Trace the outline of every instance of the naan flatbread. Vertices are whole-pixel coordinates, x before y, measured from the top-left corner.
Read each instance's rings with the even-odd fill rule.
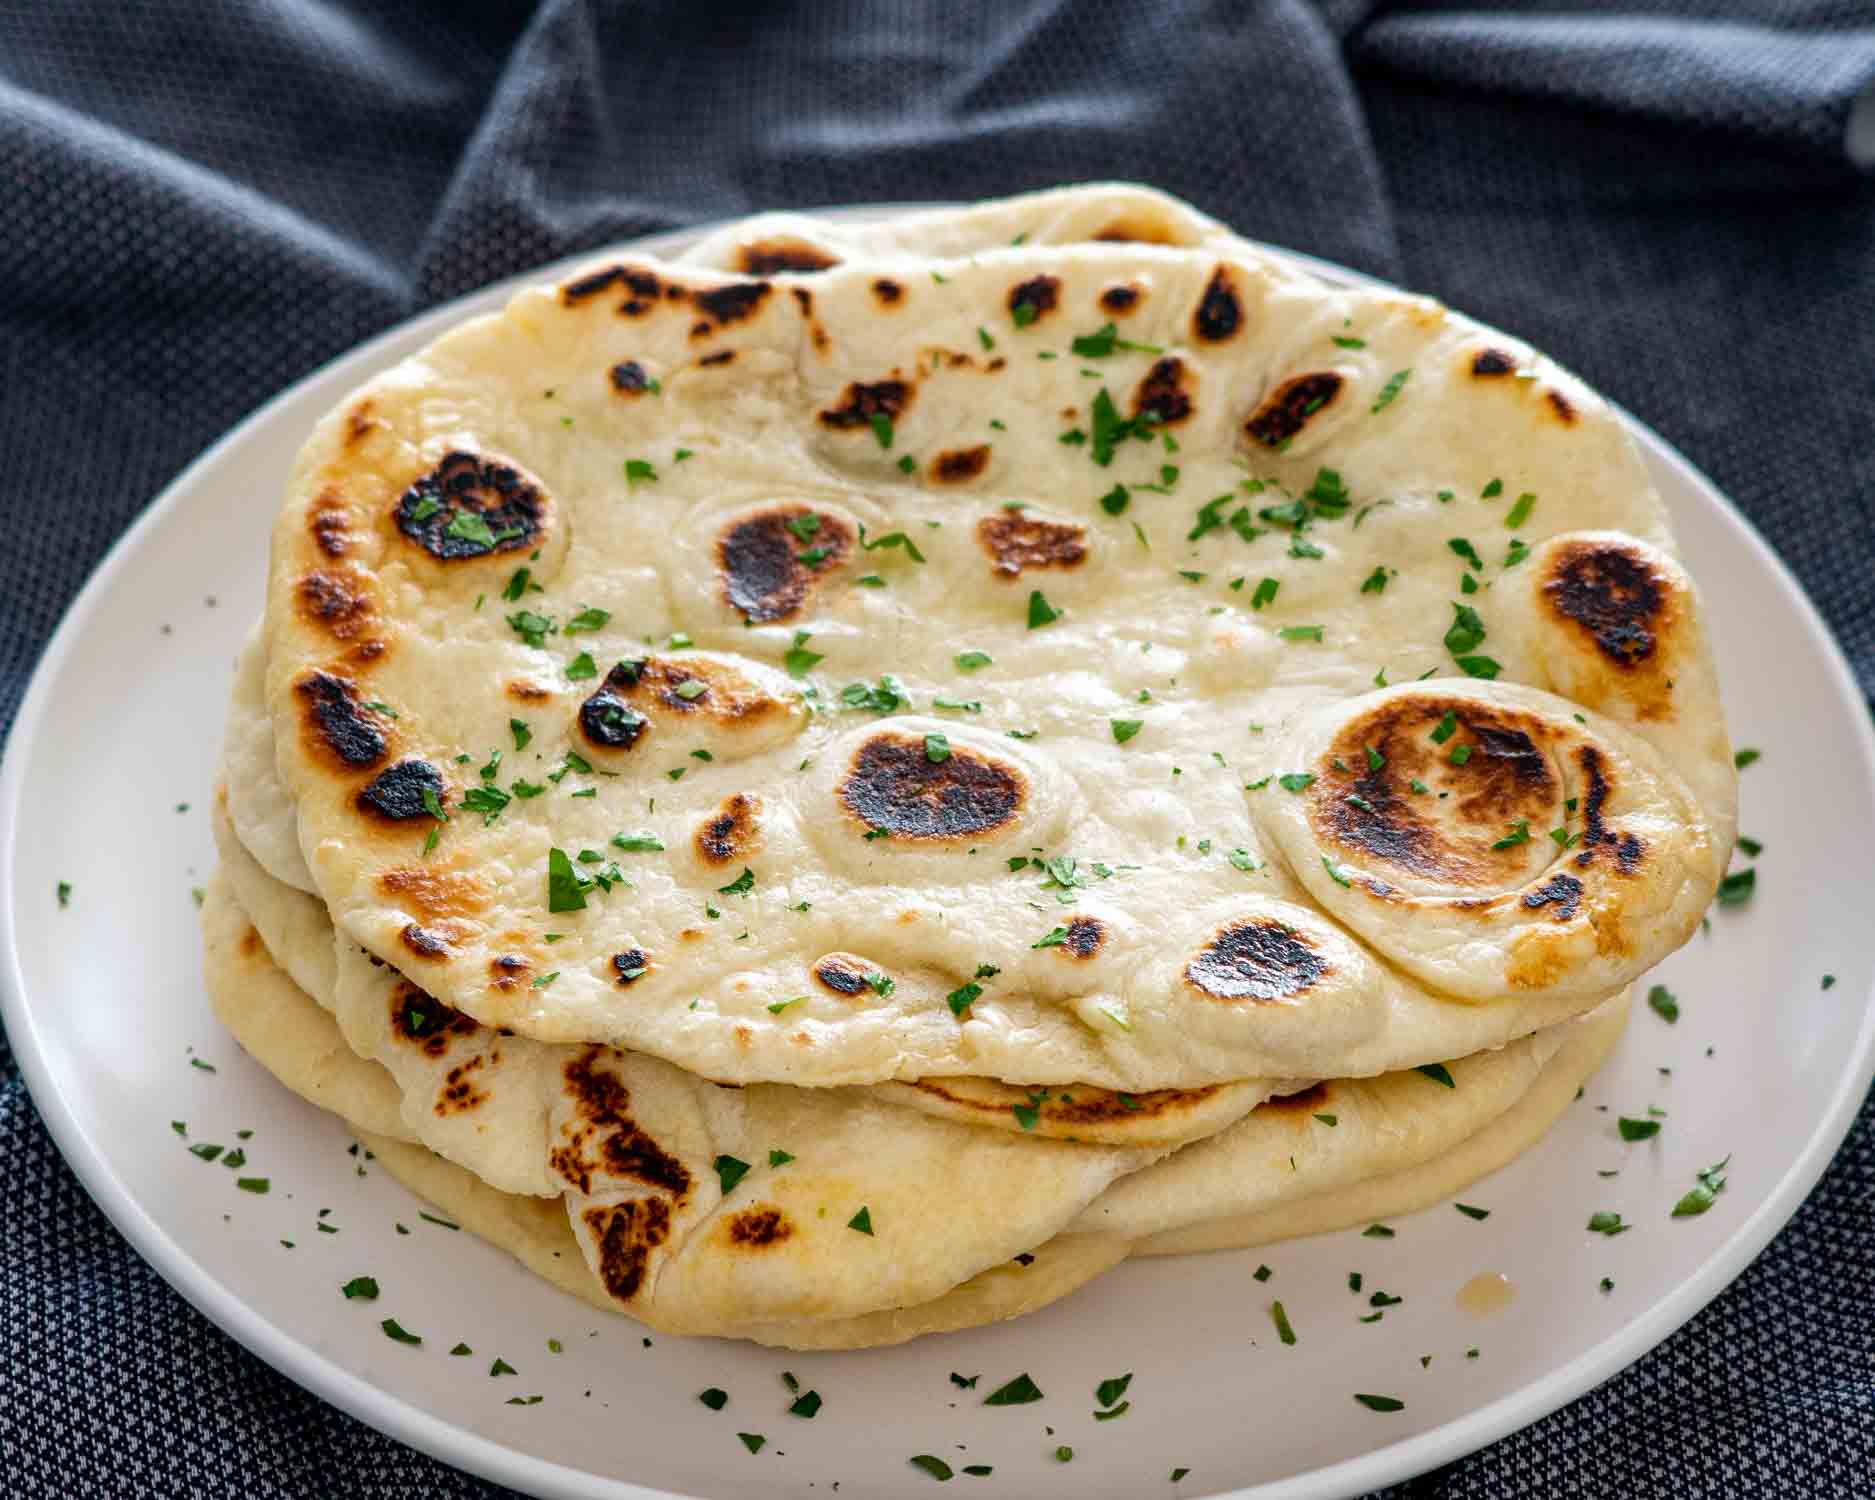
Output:
[[[327,419],[302,455],[275,541],[266,696],[309,870],[342,929],[464,1015],[544,1041],[617,1041],[715,1079],[833,1084],[971,1076],[1129,1091],[1383,1071],[1499,1045],[1583,1011],[1684,940],[1716,885],[1732,835],[1731,779],[1696,599],[1633,447],[1601,400],[1525,347],[1415,297],[1329,290],[1261,255],[1207,246],[1010,247],[894,275],[886,258],[783,279],[722,278],[629,258],[521,296],[374,382]],[[1404,884],[1415,853],[1294,834],[1285,783],[1324,712],[1357,724],[1407,697],[1412,716],[1462,691],[1478,706],[1438,763],[1435,820],[1350,788],[1411,842],[1436,825],[1468,851],[1461,891]],[[1585,750],[1636,827],[1590,827]],[[891,981],[890,993],[847,994],[821,974],[829,956]],[[1501,723],[1528,713],[1575,736],[1522,749]],[[1375,673],[1497,672],[1375,693]],[[1400,919],[1396,892],[1445,903]],[[1487,916],[1453,936],[1459,901]]]

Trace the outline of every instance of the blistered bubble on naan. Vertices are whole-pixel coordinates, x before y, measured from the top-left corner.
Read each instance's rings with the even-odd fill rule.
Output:
[[[1400,685],[1305,715],[1286,742],[1307,785],[1253,802],[1259,822],[1294,874],[1325,907],[1389,959],[1426,983],[1478,1003],[1510,1003],[1530,989],[1599,995],[1636,977],[1662,948],[1683,941],[1703,914],[1721,857],[1689,794],[1646,745],[1612,722],[1582,716],[1565,699],[1505,683]]]
[[[1424,678],[1502,715],[1531,711],[1516,692],[1554,687],[1587,628],[1541,592],[1551,538],[1611,531],[1671,562],[1661,507],[1610,408],[1537,354],[1418,297],[1325,287],[1162,203],[1172,244],[1102,241],[1101,231],[1158,201],[1118,192],[1030,204],[1017,228],[993,205],[944,229],[957,260],[897,257],[893,230],[764,222],[717,241],[721,269],[620,256],[462,327],[346,404],[306,452],[277,538],[268,680],[278,751],[316,879],[346,931],[394,960],[415,952],[423,984],[458,1009],[541,1038],[620,1042],[724,1080],[859,1081],[988,1073],[1030,1084],[1080,1079],[1131,1091],[1398,1066],[1501,1043],[1571,1013],[1679,939],[1715,863],[1646,822],[1678,816],[1717,845],[1729,840],[1729,765],[1682,698],[1707,655],[1693,612],[1670,720],[1642,718],[1641,668],[1607,664],[1606,712],[1654,747],[1615,746],[1602,766],[1604,828],[1641,842],[1638,862],[1598,842],[1594,869],[1547,869],[1511,828],[1541,836],[1589,773],[1580,755],[1529,732],[1537,758],[1481,753],[1463,789],[1446,765],[1421,782],[1453,793],[1431,817],[1368,827],[1361,766],[1321,740],[1292,753],[1300,725],[1385,683]],[[452,452],[500,457],[552,499],[544,551],[444,564],[383,521]],[[1268,915],[1291,926],[1330,972],[1283,999],[1218,996],[1253,954],[1192,965],[1227,925]],[[375,877],[431,839],[491,875],[487,911],[428,918],[387,897]],[[357,806],[364,784],[404,760],[438,771],[450,816],[392,823]],[[372,622],[343,647],[295,602],[308,572],[357,566]],[[819,955],[862,954],[896,989],[842,999],[812,975]],[[336,753],[296,685],[324,673],[326,717],[382,744],[355,766]],[[781,236],[839,264],[746,277],[740,251]],[[543,955],[553,933],[552,986],[492,987],[496,958]],[[1513,1002],[1458,1004],[1473,966]],[[1292,836],[1275,825],[1335,790],[1343,800]],[[1519,916],[1457,907],[1517,894]],[[630,979],[612,961],[636,951],[660,960]],[[369,440],[347,439],[360,400],[371,402]],[[1306,770],[1319,781],[1303,796],[1278,780]],[[1646,626],[1664,663],[1672,631]]]

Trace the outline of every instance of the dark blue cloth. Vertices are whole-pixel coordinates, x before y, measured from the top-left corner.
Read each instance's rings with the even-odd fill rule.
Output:
[[[1847,647],[1865,687],[1875,687],[1875,185],[1852,166],[1844,142],[1854,100],[1875,81],[1875,16],[1866,0],[1661,0],[1382,4],[1369,0],[1053,0],[713,5],[693,0],[511,4],[5,2],[0,7],[0,715],[4,727],[57,617],[108,544],[186,461],[259,402],[331,356],[427,305],[549,258],[644,231],[768,207],[989,196],[1081,178],[1136,177],[1185,196],[1248,233],[1393,278],[1523,334],[1643,416],[1719,480],[1793,566]],[[301,1392],[205,1324],[128,1251],[60,1163],[0,1043],[0,1489],[9,1496],[487,1496],[495,1491],[400,1447]],[[1866,1111],[1843,1153],[1796,1220],[1729,1292],[1641,1364],[1532,1428],[1399,1492],[1441,1497],[1875,1494],[1875,1112]]]

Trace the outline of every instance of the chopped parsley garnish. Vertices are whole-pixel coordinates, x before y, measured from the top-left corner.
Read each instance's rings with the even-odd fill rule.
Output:
[[[1281,584],[1276,578],[1265,577],[1258,584],[1252,595],[1251,604],[1253,610],[1259,611],[1275,600]]]
[[[1351,888],[1351,883],[1341,867],[1324,855],[1322,862],[1327,873],[1337,884],[1344,888]]]
[[[1447,544],[1449,549],[1459,556],[1470,566],[1479,571],[1483,571],[1484,563],[1474,547],[1466,538],[1450,538]]]
[[[988,1406],[1008,1406],[1029,1404],[1043,1399],[1043,1393],[1026,1372],[1019,1375],[987,1396],[982,1404]]]
[[[1525,492],[1520,495],[1506,515],[1505,526],[1510,529],[1517,529],[1528,520],[1538,497],[1532,492]]]
[[[586,909],[586,893],[595,883],[592,878],[577,869],[565,851],[557,847],[551,847],[548,858],[548,909],[552,914]]]
[[[1489,499],[1494,498],[1503,492],[1503,479],[1493,477],[1481,490],[1482,498]]]
[[[236,1178],[236,1186],[239,1190],[259,1195],[266,1195],[270,1190],[270,1179],[253,1177]]]
[[[1109,724],[1113,738],[1117,743],[1125,743],[1135,737],[1143,727],[1144,720],[1132,720],[1112,719]]]
[[[1134,1375],[1130,1372],[1121,1377],[1110,1378],[1102,1381],[1096,1390],[1096,1399],[1098,1404],[1103,1407],[1113,1406],[1124,1396]]]
[[[624,474],[629,487],[635,488],[639,483],[655,483],[659,477],[655,468],[650,462],[639,459],[627,459],[624,464]]]
[[[1511,831],[1490,846],[1495,851],[1505,850],[1531,842],[1528,820],[1519,819],[1509,825]]]
[[[1474,1220],[1483,1220],[1489,1217],[1491,1211],[1456,1201],[1454,1205],[1458,1212]]]
[[[1312,773],[1294,772],[1284,774],[1278,777],[1278,783],[1283,789],[1293,793],[1299,793],[1307,789],[1317,779]]]
[[[740,1432],[736,1435],[750,1454],[755,1454],[760,1452],[767,1440],[764,1435],[744,1432]]]
[[[1618,1127],[1621,1138],[1628,1143],[1649,1139],[1659,1134],[1661,1126],[1658,1120],[1644,1120],[1623,1116],[1618,1118]]]
[[[1279,1299],[1270,1304],[1270,1313],[1280,1340],[1285,1345],[1295,1345],[1298,1339],[1287,1317],[1283,1304]]]
[[[1460,744],[1453,747],[1449,756],[1450,763],[1461,767],[1468,762],[1473,752],[1471,746],[1464,744]]]
[[[1696,1176],[1696,1185],[1677,1201],[1669,1217],[1688,1217],[1703,1214],[1711,1207],[1717,1196],[1726,1186],[1725,1170],[1731,1161],[1729,1155],[1722,1160],[1699,1170]]]
[[[768,1154],[768,1161],[771,1168],[784,1165],[796,1159],[794,1155],[784,1150],[777,1148],[772,1148]]]
[[[666,847],[656,835],[651,833],[635,834],[620,833],[613,836],[610,842],[612,846],[626,852],[635,853],[663,852]]]
[[[379,1294],[379,1285],[374,1278],[367,1276],[358,1276],[341,1285],[341,1290],[344,1297],[349,1300],[375,1300]]]
[[[719,1178],[720,1191],[726,1196],[751,1169],[748,1163],[726,1154],[715,1157],[713,1166]]]
[[[1438,1084],[1449,1089],[1455,1089],[1456,1085],[1446,1065],[1439,1063],[1419,1065],[1415,1070]]]
[[[1384,565],[1377,565],[1363,582],[1360,588],[1361,594],[1374,593],[1383,593],[1392,574]]]
[[[1027,616],[1028,628],[1032,630],[1051,624],[1060,618],[1061,612],[1050,605],[1040,590],[1033,590],[1029,598]]]
[[[1331,336],[1333,342],[1336,346],[1347,349],[1361,349],[1366,347],[1366,341],[1357,337],[1339,336]]]
[[[421,1337],[407,1331],[393,1318],[386,1318],[379,1323],[382,1330],[393,1341],[410,1345],[420,1345],[423,1341]]]
[[[921,1454],[910,1457],[909,1462],[939,1481],[946,1482],[953,1478],[954,1470],[943,1460],[933,1455]],[[1034,319],[1035,313],[1030,304],[1020,304],[1013,310],[1018,326]],[[1027,319],[1022,316],[1026,311]]]
[[[1757,762],[1763,754],[1759,749],[1746,748],[1735,751],[1734,760],[1735,768],[1741,770],[1746,768]]]
[[[874,711],[880,713],[891,713],[906,705],[910,701],[901,681],[891,674],[883,674],[876,688],[869,688],[863,683],[850,684],[842,690],[841,701],[848,708]]]
[[[1456,663],[1468,676],[1485,680],[1494,680],[1501,670],[1501,664],[1491,657],[1479,655],[1465,655],[1456,658]]]
[[[868,1206],[862,1206],[854,1216],[847,1223],[848,1228],[869,1236],[873,1235],[874,1231]]]
[[[739,876],[724,886],[717,888],[718,893],[738,895],[746,894],[753,889],[755,878],[752,869],[745,867]]]
[[[1590,1231],[1613,1237],[1634,1227],[1623,1222],[1620,1213],[1611,1211],[1597,1211],[1589,1219],[1586,1228]]]
[[[1260,1283],[1268,1281],[1274,1273],[1267,1264],[1260,1264],[1253,1273],[1253,1278]]]
[[[888,450],[893,446],[895,439],[894,425],[889,415],[883,412],[876,411],[870,415],[869,425],[880,447]]]
[[[719,1388],[712,1387],[701,1392],[698,1397],[699,1401],[711,1410],[720,1411],[727,1405],[729,1398],[726,1392]]]
[[[551,618],[524,609],[505,616],[506,621],[529,647],[539,648],[544,646],[545,636],[558,628]]]
[[[1041,949],[1062,946],[1066,943],[1068,932],[1066,928],[1061,926],[1055,926],[1038,941],[1031,945],[1031,949]]]
[[[1278,632],[1279,637],[1286,641],[1311,641],[1319,643],[1324,640],[1324,627],[1320,625],[1298,625],[1282,627]]]
[[[1444,645],[1456,656],[1472,651],[1486,638],[1486,630],[1480,616],[1471,607],[1454,603],[1455,618],[1444,638]]]
[[[1377,414],[1391,404],[1398,396],[1410,378],[1412,372],[1410,368],[1397,371],[1390,377],[1380,392],[1371,409],[1371,414]]]
[[[947,997],[947,1002],[954,1015],[960,1016],[984,993],[982,984],[970,981],[950,993]]]
[[[818,1391],[809,1390],[798,1397],[789,1408],[789,1414],[808,1419],[812,1418],[818,1413],[823,1403]]]
[[[571,617],[563,628],[564,634],[594,633],[602,629],[612,617],[608,611],[594,607],[586,607]]]
[[[1742,905],[1750,900],[1755,890],[1755,868],[1748,868],[1726,875],[1720,882],[1717,893],[1718,904],[1725,906]]]
[[[1077,356],[1087,358],[1105,358],[1117,350],[1161,355],[1165,351],[1159,346],[1130,341],[1119,337],[1117,324],[1110,321],[1093,334],[1077,336],[1072,340],[1071,351]]]
[[[1404,1409],[1404,1402],[1394,1397],[1356,1392],[1353,1399],[1369,1409],[1378,1412],[1394,1412]]]
[[[984,652],[977,650],[968,650],[955,656],[954,663],[962,671],[973,671],[992,664],[993,659]]]
[[[925,751],[927,762],[934,764],[942,764],[951,757],[951,747],[946,735],[939,733],[930,733],[924,736]]]
[[[1378,1223],[1373,1223],[1363,1230],[1363,1237],[1386,1239],[1394,1238],[1396,1233],[1391,1227]]]
[[[1657,984],[1651,987],[1647,996],[1647,1003],[1652,1010],[1670,1024],[1677,1022],[1680,1014],[1680,1008],[1676,997],[1665,986]]]
[[[883,549],[902,549],[913,562],[924,565],[926,559],[909,535],[902,531],[890,533],[875,539],[867,539],[863,523],[860,529],[860,542],[863,549],[869,551]]]

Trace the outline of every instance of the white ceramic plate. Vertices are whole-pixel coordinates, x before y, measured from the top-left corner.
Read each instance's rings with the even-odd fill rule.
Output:
[[[341,1408],[447,1461],[537,1495],[734,1497],[928,1493],[912,1454],[994,1466],[982,1494],[1344,1497],[1448,1461],[1546,1413],[1641,1356],[1728,1284],[1797,1208],[1844,1135],[1875,1068],[1875,942],[1865,896],[1875,833],[1875,741],[1843,658],[1788,573],[1706,480],[1648,430],[1635,429],[1709,604],[1735,739],[1764,753],[1744,777],[1743,830],[1765,844],[1755,901],[1724,912],[1657,976],[1680,997],[1676,1026],[1640,1006],[1622,1048],[1540,1148],[1464,1195],[1491,1215],[1476,1223],[1444,1206],[1398,1221],[1392,1240],[1341,1233],[1250,1252],[1130,1264],[1040,1314],[995,1328],[863,1354],[792,1355],[723,1342],[655,1338],[549,1289],[487,1246],[420,1218],[416,1200],[351,1155],[341,1126],[287,1094],[220,1033],[204,997],[191,892],[213,865],[206,811],[233,653],[261,603],[266,538],[292,452],[318,416],[353,386],[462,317],[500,304],[504,285],[426,315],[338,360],[260,410],[183,474],[116,546],[65,618],[24,700],[0,783],[0,1000],[25,1076],[60,1148],[112,1221],[184,1296],[258,1355]],[[1458,1287],[1480,1271],[1508,1274],[1521,1293],[1502,1315],[1477,1320],[1455,1306]],[[1704,1217],[1668,1219],[1697,1169],[1730,1154],[1730,1185]],[[1095,1385],[1132,1371],[1131,1412],[1116,1422],[1093,1420]],[[1041,1404],[987,1409],[981,1396],[1025,1370],[1047,1394]],[[185,1121],[191,1142],[244,1143],[239,1174],[191,1156],[169,1122]],[[1614,1120],[1667,1110],[1658,1138],[1624,1146]],[[825,1399],[815,1420],[789,1416],[784,1370]],[[1618,1210],[1636,1228],[1612,1239],[1583,1227],[1596,1209]],[[345,1301],[338,1286],[358,1274],[380,1281],[377,1302]],[[1405,1298],[1378,1323],[1359,1324],[1374,1289]],[[1300,1343],[1280,1345],[1266,1309],[1281,1297]],[[1353,1401],[1355,1391],[1397,1396],[1404,1410],[1376,1414]],[[424,1339],[410,1348],[379,1331],[387,1314]],[[732,1397],[720,1414],[696,1400],[711,1385]],[[237,1175],[266,1176],[267,1196],[237,1190]],[[497,1355],[519,1374],[490,1378]]]

